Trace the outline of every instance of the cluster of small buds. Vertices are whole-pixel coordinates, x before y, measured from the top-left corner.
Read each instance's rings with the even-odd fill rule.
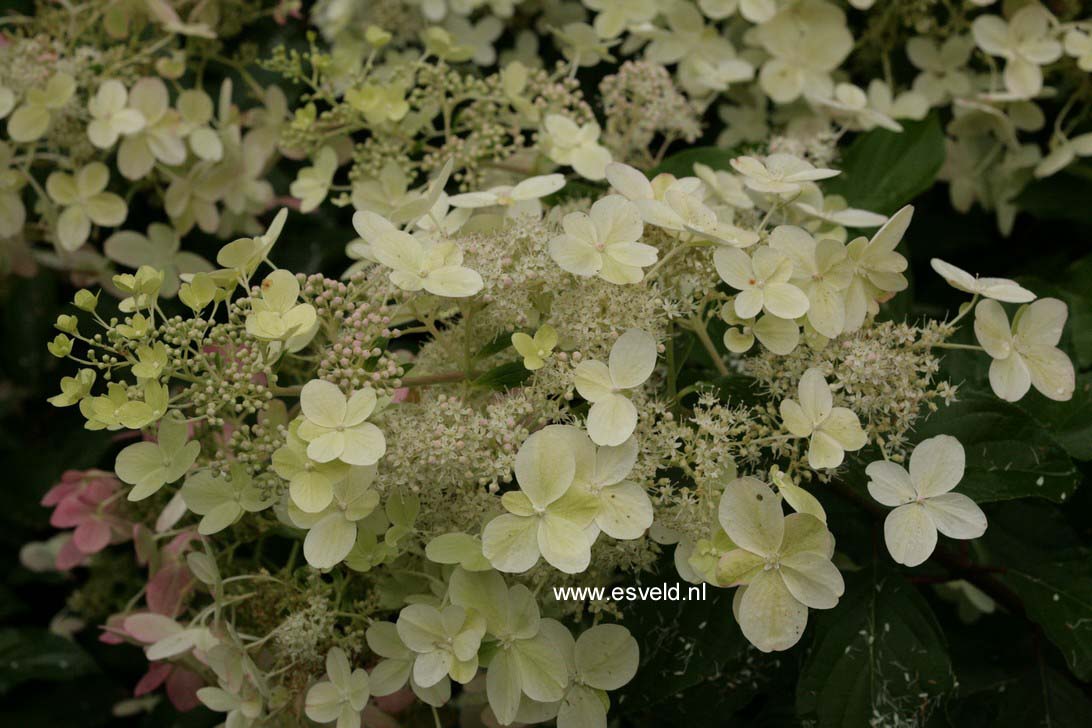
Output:
[[[630,163],[646,163],[654,137],[677,138],[692,142],[701,134],[700,111],[677,89],[667,69],[662,65],[646,61],[627,61],[621,65],[616,73],[605,77],[599,87],[606,123],[602,141],[613,153],[616,159]]]
[[[199,349],[190,353],[186,368],[195,380],[186,390],[195,413],[206,418],[209,426],[223,426],[228,418],[234,419],[241,415],[253,415],[263,410],[273,395],[269,388],[270,370],[262,352],[237,324],[229,323],[214,326]]]

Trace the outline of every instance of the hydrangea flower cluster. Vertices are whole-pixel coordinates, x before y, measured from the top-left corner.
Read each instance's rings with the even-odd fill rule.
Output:
[[[840,136],[944,117],[948,146],[945,173],[957,209],[980,202],[1010,228],[1021,188],[1092,153],[1086,132],[1092,20],[1056,16],[1039,3],[891,3],[907,12],[829,0],[617,2],[321,1],[310,9],[307,47],[263,52],[235,40],[251,22],[301,23],[299,2],[90,2],[102,27],[57,30],[57,9],[0,36],[0,240],[6,267],[43,263],[78,275],[82,285],[47,349],[73,365],[49,402],[122,439],[111,471],[70,472],[45,498],[55,527],[75,530],[51,546],[56,569],[71,570],[131,541],[145,586],[113,608],[103,638],[141,646],[150,664],[137,696],[163,687],[179,710],[204,704],[232,727],[324,724],[355,728],[379,714],[467,710],[500,725],[554,721],[562,728],[606,727],[615,692],[637,675],[641,652],[621,613],[605,604],[550,600],[552,587],[630,581],[669,562],[681,580],[736,591],[728,614],[760,652],[786,651],[803,637],[813,610],[831,610],[846,593],[844,563],[817,495],[835,489],[851,461],[863,466],[892,560],[912,568],[930,560],[940,538],[975,539],[987,530],[985,513],[960,489],[966,451],[951,434],[916,441],[914,428],[958,396],[937,368],[946,349],[975,350],[999,399],[1015,403],[1033,387],[1054,401],[1073,397],[1075,368],[1059,347],[1067,306],[1005,279],[981,278],[938,259],[933,269],[969,300],[950,319],[893,322],[885,305],[909,286],[901,246],[915,210],[858,210],[828,188],[840,175]],[[324,214],[341,221],[325,247],[346,252],[340,269],[321,273],[278,267],[282,254],[304,242],[285,223]],[[666,171],[667,150],[694,142],[713,115],[724,119],[723,159],[700,155]],[[581,75],[599,70],[599,98],[588,100]],[[156,221],[134,230],[126,221],[139,207]],[[1044,148],[1030,134],[1050,123],[1055,130]],[[1080,87],[1061,105],[1050,91]]]

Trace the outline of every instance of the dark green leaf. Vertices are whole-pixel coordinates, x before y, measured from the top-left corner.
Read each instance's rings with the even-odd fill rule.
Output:
[[[1092,166],[1085,164],[1076,164],[1063,171],[1048,178],[1035,180],[1028,184],[1016,199],[1016,203],[1020,208],[1039,218],[1065,220],[1092,225],[1092,210],[1087,201],[1092,198]]]
[[[1003,572],[1000,577],[1020,598],[1029,618],[1039,624],[1049,639],[1058,647],[1074,674],[1083,681],[1092,678],[1092,552],[1084,548],[1066,548],[1050,542],[1043,542],[1039,532],[1045,529],[1052,532],[1052,538],[1065,531],[1027,509],[1021,508],[992,521],[985,537],[991,559]]]
[[[739,155],[736,150],[724,149],[713,147],[698,147],[679,152],[669,157],[659,165],[648,172],[650,178],[662,173],[667,173],[679,177],[694,176],[693,165],[698,162],[710,167],[715,170],[729,169],[731,160]]]
[[[897,573],[870,568],[847,581],[846,594],[835,609],[818,613],[815,622],[815,641],[803,667],[797,690],[797,707],[800,718],[816,718],[821,728],[857,728],[870,725],[879,717],[885,724],[916,725],[918,717],[932,709],[938,698],[953,687],[954,679],[943,633],[924,598]]]
[[[1020,408],[1030,413],[1047,429],[1072,458],[1079,460],[1092,460],[1092,373],[1077,375],[1077,385],[1072,399],[1067,402],[1058,402],[1050,400],[1034,391],[1019,403]]]
[[[88,655],[76,644],[43,629],[28,629],[5,628],[0,631],[0,694],[6,693],[16,686],[31,680],[64,681],[94,673],[98,668]]]
[[[890,215],[923,192],[932,185],[945,159],[945,139],[938,117],[932,114],[924,120],[903,122],[904,132],[898,133],[882,129],[875,129],[859,136],[849,147],[843,156],[839,167],[843,173],[826,183],[823,190],[844,196],[851,206]]]
[[[991,394],[961,389],[959,401],[931,416],[917,429],[920,440],[944,433],[956,437],[966,450],[966,471],[956,490],[979,502],[1028,497],[1039,497],[1061,502],[1074,492],[1080,481],[1078,470],[1064,450],[1050,434],[1017,406],[1000,400]]]
[[[503,389],[517,386],[527,379],[530,374],[521,361],[507,363],[497,366],[473,380],[473,386],[497,389]]]
[[[705,600],[639,601],[625,609],[624,622],[640,644],[641,665],[635,678],[619,694],[619,709],[636,725],[724,726],[726,716],[751,700],[765,681],[761,658],[757,658],[734,621],[731,611],[732,592],[706,585]],[[669,557],[661,560],[660,572],[669,576],[644,575],[643,582],[646,586],[659,586],[664,579],[669,586],[679,585],[681,597],[689,596],[689,584],[678,580]]]

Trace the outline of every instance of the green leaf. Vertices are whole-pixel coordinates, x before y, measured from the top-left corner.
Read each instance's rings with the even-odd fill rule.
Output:
[[[891,214],[929,188],[933,183],[945,159],[945,137],[936,113],[921,121],[904,121],[901,134],[879,128],[860,135],[847,149],[839,166],[843,173],[824,184],[824,192],[843,195],[851,206],[885,214]]]
[[[666,173],[679,177],[694,176],[693,164],[698,163],[704,164],[715,170],[725,170],[730,169],[730,161],[740,154],[734,149],[723,149],[709,146],[687,149],[670,156],[657,166],[648,172],[648,177],[652,178],[659,174]]]
[[[1092,198],[1092,165],[1081,163],[1073,165],[1057,174],[1044,179],[1033,180],[1017,197],[1015,202],[1020,209],[1026,211],[1039,218],[1050,220],[1063,220],[1092,225],[1092,208],[1088,204],[1088,200]]]
[[[736,624],[731,611],[732,591],[705,585],[705,599],[691,599],[690,584],[679,581],[669,554],[660,561],[659,576],[648,574],[643,577],[644,586],[679,586],[679,601],[643,601],[627,606],[621,621],[639,642],[641,664],[634,679],[618,692],[615,710],[628,718],[628,725],[646,725],[724,726],[728,721],[728,716],[747,705],[769,681],[766,675],[778,657],[758,654],[749,645]]]
[[[1020,567],[1008,566],[1003,579],[1020,597],[1030,618],[1041,626],[1046,634],[1062,652],[1074,673],[1082,680],[1092,679],[1092,560],[1092,553],[1078,552],[1067,560],[1042,563],[1030,563]]]
[[[921,440],[940,434],[947,434],[957,438],[964,446],[966,453],[965,475],[956,490],[979,503],[1025,497],[1038,497],[1060,502],[1069,497],[1080,483],[1079,472],[1062,447],[1047,431],[1017,406],[998,399],[991,394],[961,388],[959,401],[933,415],[917,429]]]
[[[473,380],[472,385],[478,387],[484,387],[494,389],[504,389],[517,386],[527,379],[530,374],[521,361],[505,363],[497,366]]]
[[[20,628],[5,628],[0,631],[0,695],[25,682],[35,680],[61,682],[95,673],[99,670],[92,659],[76,644],[44,629]]]
[[[1019,403],[1020,408],[1030,414],[1044,426],[1073,459],[1084,461],[1092,460],[1092,372],[1077,375],[1077,385],[1072,399],[1067,402],[1058,402],[1047,399],[1037,392],[1032,392]]]
[[[989,726],[993,728],[1085,728],[1092,713],[1092,701],[1061,672],[1041,663],[983,690],[977,691],[966,698],[959,700],[947,710],[947,725],[957,728],[965,726]]]
[[[986,537],[991,562],[1004,571],[998,577],[1020,597],[1029,618],[1041,626],[1045,634],[1059,649],[1073,673],[1082,680],[1092,679],[1092,551],[1079,547],[1066,547],[1056,542],[1043,540],[1039,533],[1046,530],[1054,540],[1065,534],[1065,528],[1052,523],[1032,509],[1016,508],[1007,510],[997,518],[992,518]]]
[[[869,726],[880,715],[886,724],[917,725],[917,719],[940,696],[954,687],[954,677],[943,632],[923,597],[897,573],[871,568],[847,579],[846,594],[834,609],[816,613],[815,639],[800,676],[795,697],[800,718],[817,718],[820,728]]]

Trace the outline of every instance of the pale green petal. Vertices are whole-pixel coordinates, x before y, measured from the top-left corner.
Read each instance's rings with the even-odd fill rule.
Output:
[[[538,543],[538,523],[534,518],[503,514],[490,521],[485,527],[482,534],[483,553],[493,566],[500,571],[511,573],[521,573],[528,570],[538,562],[540,554]]]
[[[544,508],[558,499],[568,490],[573,481],[576,466],[574,457],[564,446],[564,440],[551,430],[543,430],[533,434],[524,441],[515,458],[514,471],[521,490],[525,493],[535,507]]]
[[[328,507],[333,499],[334,493],[330,479],[319,473],[312,471],[304,471],[292,478],[290,482],[289,493],[294,504],[306,513],[319,513]]]
[[[639,329],[628,329],[613,345],[609,359],[609,373],[615,388],[628,389],[640,386],[650,377],[655,367],[657,356],[657,348],[655,340],[651,335]]]
[[[585,631],[576,642],[574,656],[577,673],[585,684],[603,690],[616,690],[630,681],[636,673],[639,661],[639,649],[636,641],[625,627],[617,624],[602,624]]]
[[[937,540],[937,529],[923,505],[919,503],[913,503],[895,508],[885,519],[884,528],[885,542],[892,557],[896,562],[911,567],[919,565],[929,558],[935,548]]]
[[[896,507],[910,502],[916,499],[917,495],[909,475],[903,466],[887,461],[878,461],[869,464],[866,469],[866,473],[869,478],[868,489],[871,496],[878,502],[885,506]]]
[[[574,371],[574,383],[578,393],[586,400],[593,403],[612,395],[614,387],[608,366],[601,362],[592,360],[586,360],[579,363]]]
[[[784,518],[780,502],[769,486],[755,478],[745,477],[734,480],[726,486],[719,505],[718,518],[723,529],[734,543],[747,550],[759,555],[771,555],[780,548],[784,535]]]
[[[940,435],[922,441],[914,449],[910,457],[909,466],[910,478],[918,495],[926,498],[949,492],[957,486],[964,474],[966,457],[962,444],[954,437],[947,435]]]
[[[341,713],[342,699],[340,692],[336,686],[328,681],[322,681],[311,687],[306,694],[304,710],[308,718],[319,723],[329,723],[335,721]]]
[[[562,656],[545,634],[540,634],[533,638],[519,640],[513,643],[512,655],[521,678],[520,680],[523,692],[532,699],[541,702],[553,702],[561,699],[568,680],[568,669]]]
[[[995,394],[1002,399],[1011,402],[1019,401],[1029,390],[1031,386],[1031,373],[1023,357],[1015,351],[1003,359],[994,359],[991,363],[988,375],[991,387]]]
[[[593,441],[599,445],[614,446],[622,444],[634,433],[638,419],[638,411],[634,404],[623,394],[611,394],[594,402],[588,412],[587,425],[588,433]]]
[[[573,687],[568,691],[559,708],[557,719],[557,728],[607,728],[607,709],[597,690],[578,685]]]
[[[716,570],[716,580],[718,585],[728,587],[747,583],[765,567],[765,559],[744,549],[737,548],[730,550],[721,556],[717,563]]]
[[[831,390],[821,371],[816,368],[809,368],[802,376],[798,384],[799,402],[806,416],[815,424],[823,422],[830,413],[833,405]]]
[[[844,584],[841,574],[828,558],[811,551],[805,551],[782,558],[780,568],[781,575],[787,588],[797,600],[808,607],[816,609],[826,609],[833,608],[844,591]]]
[[[379,662],[372,670],[370,677],[371,690],[374,695],[381,697],[394,693],[403,688],[409,679],[412,668],[412,662],[407,659],[387,659]]]
[[[354,546],[357,536],[356,524],[347,520],[339,511],[325,517],[309,530],[304,542],[304,555],[308,564],[318,569],[331,568],[345,559]]]
[[[634,483],[624,482],[619,484],[603,488],[600,494],[600,510],[595,523],[608,535],[615,539],[626,540],[639,538],[652,524],[654,516],[652,503],[645,489]]]
[[[353,428],[345,430],[343,434],[345,442],[340,458],[344,462],[359,466],[367,466],[375,464],[386,452],[386,442],[382,431],[376,426],[367,421]]]
[[[340,389],[335,385],[329,382],[315,379],[308,382],[303,388],[301,392],[300,402],[303,415],[310,421],[323,427],[332,428],[342,425],[345,419],[347,410],[347,399]]]
[[[502,648],[494,656],[490,662],[486,677],[486,693],[490,706],[500,725],[508,725],[514,721],[519,707],[522,686],[519,671],[516,667],[511,651]]]
[[[759,649],[765,652],[786,650],[798,642],[807,624],[808,609],[793,596],[776,570],[762,571],[747,586],[740,600],[738,619],[744,636]]]
[[[807,437],[811,435],[813,430],[813,423],[797,401],[790,399],[786,399],[781,402],[780,407],[780,412],[783,424],[788,431],[797,437]]]
[[[571,520],[548,513],[538,521],[537,534],[538,549],[546,561],[562,572],[572,574],[584,572],[590,561],[590,545],[582,527]]]
[[[970,497],[957,493],[946,493],[928,498],[922,504],[939,532],[949,537],[959,539],[973,539],[982,536],[987,526],[987,519],[980,507]]]
[[[473,296],[484,288],[484,281],[478,272],[464,266],[451,265],[432,270],[424,279],[423,287],[429,292],[439,296],[458,298]]]
[[[416,682],[423,687],[431,687],[445,678],[452,669],[455,661],[453,655],[447,651],[438,650],[430,652],[419,654],[414,662],[413,677]]]

